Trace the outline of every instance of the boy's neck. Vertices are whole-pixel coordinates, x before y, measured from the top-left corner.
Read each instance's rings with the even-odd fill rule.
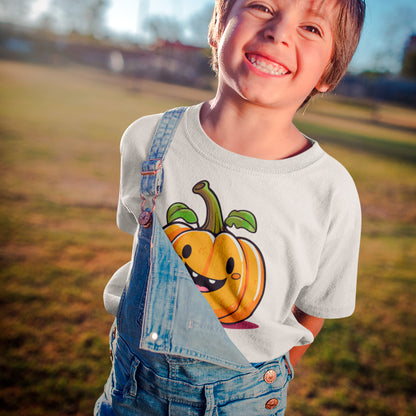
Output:
[[[269,160],[285,159],[296,155],[308,149],[312,145],[293,124],[293,113],[286,111],[256,106],[249,103],[237,106],[230,102],[224,102],[215,98],[202,106],[200,117],[202,126],[207,135],[220,146],[235,153],[254,158]]]

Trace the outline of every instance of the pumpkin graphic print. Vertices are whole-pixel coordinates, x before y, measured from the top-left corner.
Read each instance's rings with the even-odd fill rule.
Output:
[[[246,321],[252,314],[258,305],[263,295],[265,284],[265,268],[262,254],[253,242],[245,238],[236,236],[229,229],[233,227],[243,228],[252,233],[256,232],[256,219],[250,211],[232,211],[224,221],[217,196],[211,189],[208,181],[200,181],[191,190],[202,197],[205,203],[207,213],[205,222],[202,226],[198,226],[198,218],[194,211],[183,203],[175,203],[170,206],[167,213],[167,224],[164,229],[174,248],[183,261],[195,284],[211,306],[223,326],[242,329],[257,328],[255,324]]]

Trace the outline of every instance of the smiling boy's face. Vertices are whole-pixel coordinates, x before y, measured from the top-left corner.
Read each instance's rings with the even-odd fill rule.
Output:
[[[234,99],[248,101],[261,106],[272,107],[291,107],[296,111],[314,88],[321,92],[326,91],[329,87],[320,81],[323,74],[331,59],[333,48],[333,29],[337,14],[335,0],[236,0],[228,16],[223,33],[216,43],[218,50],[219,80],[220,92]]]

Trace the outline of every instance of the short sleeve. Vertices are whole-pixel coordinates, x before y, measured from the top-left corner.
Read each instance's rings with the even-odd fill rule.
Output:
[[[348,178],[346,182],[339,186],[332,197],[329,210],[330,218],[326,240],[320,256],[318,270],[313,283],[302,289],[295,303],[297,307],[307,314],[322,318],[343,318],[351,315],[355,307],[358,261],[361,231],[361,209],[358,194],[352,179]]]
[[[116,271],[111,278],[105,287],[103,295],[104,305],[107,312],[115,316],[117,315],[118,306],[127,280],[130,272],[131,262],[128,262]]]
[[[120,186],[117,214],[117,224],[120,229],[125,232],[134,235],[137,227],[141,204],[140,190],[141,172],[141,166],[147,155],[150,146],[154,131],[160,118],[160,114],[143,117],[131,124],[123,134],[120,145],[121,161]]]

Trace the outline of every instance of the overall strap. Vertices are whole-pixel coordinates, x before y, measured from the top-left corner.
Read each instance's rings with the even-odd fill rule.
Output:
[[[164,113],[156,129],[148,156],[148,159],[142,163],[141,174],[141,197],[143,201],[141,211],[144,215],[143,222],[150,217],[146,212],[151,214],[155,206],[155,200],[162,191],[163,183],[163,170],[162,165],[177,127],[182,116],[186,109],[185,107],[180,107],[168,111]],[[148,197],[152,197],[152,207],[150,211],[144,208]],[[145,224],[140,224],[144,226]]]

